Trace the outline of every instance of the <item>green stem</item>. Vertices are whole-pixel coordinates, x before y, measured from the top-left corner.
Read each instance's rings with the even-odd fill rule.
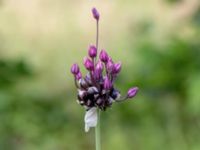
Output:
[[[98,52],[98,48],[99,36],[99,21],[97,21],[96,24],[96,46]]]
[[[101,150],[101,142],[100,138],[101,140],[100,131],[100,111],[101,110],[97,109],[98,119],[97,126],[95,128],[95,138],[96,146],[96,150]]]

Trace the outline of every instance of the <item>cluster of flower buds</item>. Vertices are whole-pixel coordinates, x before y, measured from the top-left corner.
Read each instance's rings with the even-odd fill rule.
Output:
[[[73,64],[71,68],[71,72],[74,76],[75,82],[75,84],[78,90],[77,98],[78,103],[86,108],[86,110],[91,110],[94,108],[98,108],[102,110],[105,110],[112,105],[113,102],[120,102],[127,99],[131,98],[135,96],[138,90],[138,88],[136,87],[130,88],[127,93],[124,97],[121,97],[120,93],[121,92],[114,87],[114,82],[121,70],[121,62],[119,62],[115,63],[105,50],[101,50],[98,56],[98,47],[97,43],[95,47],[95,45],[90,45],[88,49],[88,56],[85,57],[83,62],[84,66],[88,71],[88,72],[85,77],[82,77],[78,64]],[[98,11],[94,8],[93,7],[92,12],[93,16],[98,23],[100,17]],[[98,34],[97,32],[97,36],[98,38]],[[97,28],[98,30],[98,25]]]

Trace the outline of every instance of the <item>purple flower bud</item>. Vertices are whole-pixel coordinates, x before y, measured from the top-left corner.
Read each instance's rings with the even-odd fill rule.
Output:
[[[121,70],[121,62],[117,62],[119,63],[115,63],[114,66],[113,72],[114,74],[118,74]]]
[[[101,61],[97,61],[99,62],[97,63],[94,71],[94,75],[93,73],[95,79],[98,80],[102,77],[103,67],[104,67]]]
[[[92,71],[94,70],[94,64],[93,63],[89,58],[85,57],[84,60],[84,66],[85,66],[87,70]]]
[[[93,75],[96,80],[100,80],[102,76],[102,72],[100,72],[97,70],[95,70],[93,74]]]
[[[96,57],[97,53],[97,49],[94,45],[90,45],[88,52],[88,55],[92,58]]]
[[[75,75],[79,73],[80,69],[79,71],[79,66],[77,64],[73,64],[71,68],[71,73]]]
[[[95,69],[96,70],[101,73],[102,73],[103,69],[103,65],[101,61],[98,61],[98,62]]]
[[[94,78],[97,80],[99,80],[101,78],[102,74],[102,73],[97,70],[95,70],[93,74]]]
[[[99,13],[96,8],[93,8],[92,11],[93,17],[98,21],[100,17]]]
[[[112,87],[112,83],[108,77],[107,75],[104,80],[104,89],[107,90],[111,89]]]
[[[135,96],[136,95],[138,91],[138,87],[132,87],[134,88],[130,88],[127,93],[127,98],[131,98]]]
[[[106,68],[108,72],[112,73],[114,70],[114,65],[112,61],[110,60],[109,59],[106,65]]]
[[[82,75],[80,71],[79,73],[75,75],[76,80],[80,80],[82,77]]]
[[[101,61],[105,63],[107,63],[109,59],[109,57],[106,51],[105,50],[101,50],[100,55],[99,56]]]

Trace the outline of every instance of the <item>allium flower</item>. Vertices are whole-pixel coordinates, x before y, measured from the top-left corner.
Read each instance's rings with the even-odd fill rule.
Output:
[[[101,50],[101,51],[98,57],[98,28],[99,14],[96,8],[92,8],[92,13],[97,22],[97,33],[96,46],[92,45],[89,47],[88,52],[89,57],[85,57],[83,62],[84,66],[88,71],[88,73],[83,77],[77,64],[73,64],[71,68],[71,73],[74,75],[75,83],[78,92],[77,97],[77,101],[80,105],[84,106],[86,110],[85,121],[85,132],[89,131],[90,127],[95,127],[97,124],[97,109],[104,111],[108,108],[115,102],[121,102],[133,97],[137,94],[138,90],[138,88],[137,87],[133,87],[128,90],[127,95],[126,95],[122,97],[119,90],[118,91],[114,85],[114,82],[117,77],[117,76],[121,70],[121,62],[115,63],[105,50]]]

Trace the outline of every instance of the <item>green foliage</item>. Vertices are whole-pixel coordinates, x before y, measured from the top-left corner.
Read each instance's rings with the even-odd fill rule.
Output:
[[[0,88],[2,88],[6,86],[12,86],[14,84],[21,78],[31,75],[31,71],[25,62],[21,60],[20,61],[16,61],[15,63],[15,61],[3,60],[0,59]]]
[[[138,68],[137,75],[139,83],[138,84],[145,88],[145,90],[149,89],[153,92],[159,93],[162,95],[166,93],[167,94],[170,92],[174,92],[179,95],[183,95],[184,97],[186,91],[185,86],[190,76],[198,72],[198,68],[200,67],[200,44],[196,42],[197,43],[187,42],[182,40],[172,39],[170,43],[165,47],[159,48],[154,45],[150,43],[142,44],[138,51],[141,57],[139,57],[140,63]]]

